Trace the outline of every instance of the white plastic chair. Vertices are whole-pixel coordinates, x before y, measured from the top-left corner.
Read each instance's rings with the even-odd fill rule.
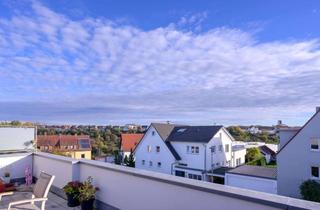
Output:
[[[48,199],[48,194],[52,184],[55,177],[44,172],[41,172],[39,178],[38,178],[36,183],[33,188],[33,193],[31,197],[31,199],[28,199],[16,201],[9,203],[8,210],[12,210],[13,206],[15,206],[25,204],[32,204],[27,206],[29,207],[22,207],[25,209],[35,209],[34,206],[35,208],[34,202],[41,202],[41,210],[45,210],[45,206],[46,202]],[[13,195],[13,192],[8,192],[6,193],[0,193],[0,202],[2,197],[3,196]]]

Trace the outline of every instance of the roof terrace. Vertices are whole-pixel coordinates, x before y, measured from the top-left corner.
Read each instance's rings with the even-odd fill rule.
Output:
[[[194,180],[163,174],[131,168],[90,160],[78,160],[61,156],[38,152],[19,152],[15,153],[0,154],[0,174],[2,175],[5,169],[9,168],[14,181],[24,181],[24,169],[29,166],[32,168],[33,175],[36,179],[42,170],[56,176],[47,205],[47,209],[67,209],[64,194],[61,189],[67,182],[74,180],[84,181],[90,175],[94,180],[94,184],[100,188],[100,190],[97,195],[97,208],[100,210],[108,209],[159,210],[171,210],[182,209],[186,210],[203,209],[218,209],[239,210],[243,209],[247,210],[262,209],[270,210],[281,209],[320,209],[320,204],[281,196],[232,187]],[[2,205],[0,209],[6,209]]]

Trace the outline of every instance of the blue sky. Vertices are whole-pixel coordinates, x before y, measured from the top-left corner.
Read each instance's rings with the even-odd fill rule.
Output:
[[[178,123],[201,124],[275,124],[278,118],[291,125],[301,125],[312,115],[319,104],[320,54],[319,44],[320,30],[320,1],[312,1],[236,1],[111,1],[99,0],[13,1],[6,0],[0,2],[0,120],[17,120],[64,124],[69,123],[99,124],[148,123],[155,121],[170,121]]]

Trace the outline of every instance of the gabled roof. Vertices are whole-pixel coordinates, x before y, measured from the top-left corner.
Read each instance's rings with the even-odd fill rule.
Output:
[[[161,123],[151,123],[151,127],[152,125],[156,130],[160,136],[164,141],[166,141],[171,132],[174,128],[176,125],[177,127],[177,125]]]
[[[260,151],[265,154],[274,155],[277,153],[271,149],[267,146],[265,145],[263,145],[259,147]]]
[[[278,155],[293,139],[306,127],[312,120],[320,111],[320,108],[304,125],[299,129],[301,130],[299,130],[295,133],[296,134],[292,136],[291,139],[288,140],[282,147],[278,152]]]
[[[213,137],[223,126],[177,126],[176,128],[175,126],[168,138],[167,141],[172,142],[193,142],[208,143]]]
[[[260,178],[275,179],[277,178],[277,169],[275,168],[271,168],[259,166],[246,165],[242,165],[228,171],[227,173],[232,174],[233,174],[256,177]]]
[[[172,154],[175,158],[177,160],[181,160],[181,158],[174,148],[171,143],[167,141],[166,143],[165,141],[165,143]]]
[[[77,145],[78,147],[78,149],[85,149],[87,150],[91,148],[90,142],[90,137],[86,135],[38,135],[37,138],[37,145],[38,147],[43,146],[61,147],[68,146],[73,146]],[[90,148],[81,148],[81,142],[79,142],[83,140],[85,140],[90,147]]]
[[[121,147],[122,151],[127,152],[133,151],[138,143],[140,142],[143,136],[143,134],[121,134]]]
[[[174,148],[171,144],[171,143],[167,141],[167,139],[170,134],[176,125],[171,124],[159,123],[151,123],[151,126],[153,126],[160,136],[162,140],[163,140],[167,147],[170,151],[176,160],[181,160],[181,158]]]

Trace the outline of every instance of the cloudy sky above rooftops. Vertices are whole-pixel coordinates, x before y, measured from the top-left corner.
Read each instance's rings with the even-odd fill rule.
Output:
[[[320,1],[281,1],[269,1],[264,5],[256,1],[246,0],[241,3],[234,1],[166,1],[153,2],[149,1],[104,1],[100,0],[88,1],[12,1],[6,0],[0,2],[0,120],[17,120],[50,123],[112,124],[161,122],[168,120],[175,123],[202,124],[223,124],[227,125],[244,124],[275,124],[278,119],[290,125],[302,125],[315,111],[315,107],[320,104],[319,98],[320,92]]]

